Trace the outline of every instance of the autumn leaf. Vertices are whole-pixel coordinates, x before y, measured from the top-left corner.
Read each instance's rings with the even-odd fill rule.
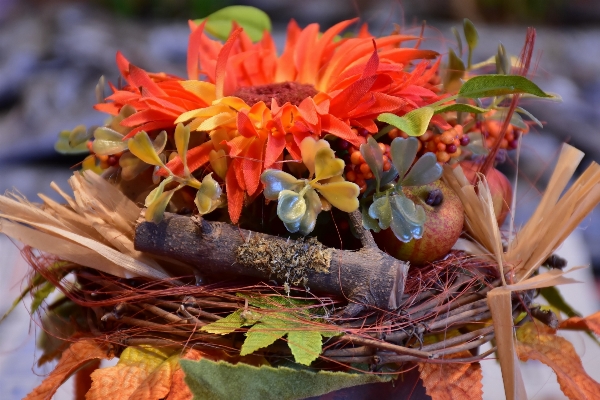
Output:
[[[185,374],[179,365],[173,374],[171,388],[169,393],[165,400],[193,400],[193,395],[188,386],[185,382]],[[204,356],[202,353],[194,349],[190,349],[182,359],[197,361],[203,358]]]
[[[113,356],[106,346],[91,340],[81,340],[71,345],[68,349],[64,351],[56,367],[41,384],[26,396],[24,400],[43,400],[50,399],[61,385],[76,371],[91,360],[100,359],[111,359]]]
[[[112,367],[100,369],[91,374],[92,386],[86,397],[87,400],[99,400],[103,399],[122,400],[136,400],[157,399],[166,397],[171,389],[172,378],[179,361],[179,354],[171,355],[172,351],[145,346],[126,348],[121,355],[118,364]]]
[[[78,370],[75,374],[74,379],[74,400],[85,400],[86,393],[88,392],[92,384],[91,375],[96,369],[100,368],[101,361],[100,359],[96,359],[89,362],[83,367]]]
[[[481,368],[479,363],[452,363],[448,364],[428,363],[419,363],[418,366],[423,384],[426,389],[426,393],[434,400],[463,400],[482,399],[483,394],[481,381],[482,377]],[[450,355],[446,359],[455,358],[472,357],[468,350]]]
[[[600,398],[600,384],[592,379],[584,370],[580,359],[571,343],[565,339],[555,334],[553,330],[546,326],[541,324],[527,323],[517,330],[517,353],[522,362],[532,359],[540,361],[552,368],[556,375],[562,391],[570,400],[588,400]]]
[[[572,317],[566,320],[562,321],[559,325],[559,329],[572,330],[582,330],[591,331],[600,337],[600,312],[596,312],[596,313],[584,318],[580,317]]]

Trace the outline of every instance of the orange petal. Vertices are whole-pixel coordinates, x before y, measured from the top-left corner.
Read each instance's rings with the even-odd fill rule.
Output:
[[[215,71],[215,88],[216,98],[219,99],[224,96],[224,88],[227,63],[230,53],[238,37],[242,31],[242,28],[238,28],[231,33],[228,39],[223,46],[218,56]]]

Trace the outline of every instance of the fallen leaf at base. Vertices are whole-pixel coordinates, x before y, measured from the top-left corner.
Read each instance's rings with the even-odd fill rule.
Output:
[[[591,331],[600,337],[600,312],[597,312],[585,318],[581,317],[572,317],[566,320],[562,321],[559,325],[559,329],[572,330],[582,330]]]
[[[81,367],[92,360],[99,359],[111,359],[113,356],[106,345],[90,340],[81,340],[71,345],[68,349],[64,351],[55,369],[46,377],[42,383],[26,396],[24,400],[44,400],[52,398],[57,389],[75,372]]]
[[[460,363],[419,363],[418,366],[420,372],[420,376],[426,389],[426,393],[434,400],[471,400],[482,399],[483,394],[482,387],[482,375],[480,363]],[[447,356],[446,359],[472,357],[471,352],[464,351]]]
[[[516,349],[520,360],[525,361],[532,359],[537,360],[552,368],[556,375],[562,391],[570,400],[583,400],[600,399],[600,384],[592,379],[584,370],[580,359],[571,343],[558,335],[550,328],[541,324],[527,323],[517,330],[517,344]]]

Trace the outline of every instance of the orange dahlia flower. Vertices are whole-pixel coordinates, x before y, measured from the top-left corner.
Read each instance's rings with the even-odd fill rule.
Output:
[[[171,129],[178,123],[185,123],[191,130],[208,133],[207,141],[187,151],[188,168],[193,171],[209,163],[225,183],[230,217],[234,223],[238,221],[246,196],[254,196],[263,191],[259,176],[266,168],[281,168],[285,151],[295,160],[301,161],[300,143],[308,136],[318,138],[331,134],[356,146],[365,142],[365,135],[378,132],[375,118],[382,113],[402,115],[411,110],[438,100],[437,94],[426,88],[438,65],[425,61],[412,65],[415,59],[433,59],[438,55],[434,51],[398,47],[404,42],[418,38],[398,34],[377,38],[370,36],[365,26],[357,37],[340,39],[338,35],[357,20],[347,20],[339,23],[321,34],[317,23],[302,29],[293,21],[289,24],[286,44],[281,56],[277,54],[271,35],[267,31],[259,42],[253,43],[241,28],[235,27],[225,44],[211,39],[204,33],[204,25],[197,26],[190,21],[192,31],[189,42],[187,66],[189,81],[162,74],[149,74],[130,64],[119,54],[117,58],[120,69],[128,85],[106,99],[112,102],[98,105],[97,109],[115,114],[127,103],[137,111],[121,123],[133,129],[126,138],[142,130]],[[176,156],[166,166],[177,175],[183,171],[183,163]]]

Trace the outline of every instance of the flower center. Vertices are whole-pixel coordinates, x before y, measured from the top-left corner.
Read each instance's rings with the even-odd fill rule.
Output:
[[[248,105],[252,106],[262,100],[270,109],[271,103],[271,99],[275,99],[280,106],[288,102],[298,107],[305,98],[315,96],[318,92],[311,84],[303,84],[295,82],[284,82],[280,83],[275,83],[238,88],[232,95],[245,101]]]

